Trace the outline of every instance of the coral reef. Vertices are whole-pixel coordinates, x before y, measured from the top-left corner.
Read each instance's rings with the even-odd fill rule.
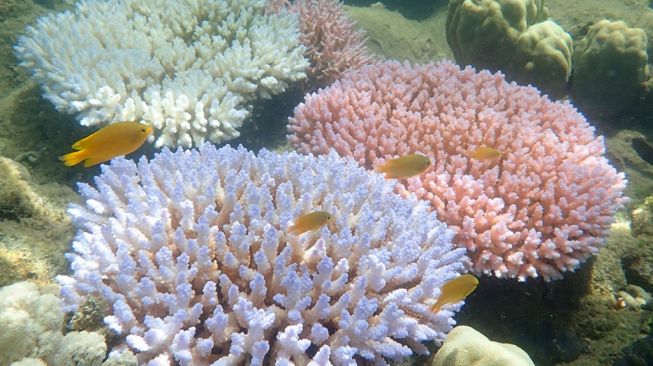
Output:
[[[617,292],[618,297],[616,306],[619,307],[642,308],[647,306],[653,301],[653,296],[641,287],[636,285],[629,284],[621,291]],[[628,267],[624,269],[628,272]],[[626,274],[627,278],[629,277],[627,272]]]
[[[458,63],[492,71],[505,70],[509,79],[525,83],[534,83],[548,92],[558,94],[562,93],[570,76],[573,51],[571,36],[553,21],[547,19],[547,11],[541,0],[494,0],[488,1],[454,0],[449,2],[446,30],[447,40]]]
[[[489,69],[495,71],[508,64],[513,53],[514,46],[520,34],[526,31],[528,27],[546,18],[546,14],[541,0],[495,0],[479,2],[467,0],[454,0],[449,2],[446,28],[447,40],[454,54],[456,61],[463,65],[473,65],[481,69]]]
[[[521,83],[526,83],[536,85],[541,89],[561,94],[570,77],[572,69],[573,44],[571,36],[553,21],[548,20],[532,25],[519,35],[514,44],[514,50],[509,63],[506,68],[506,73],[514,76]]]
[[[653,365],[653,336],[650,335],[637,341],[630,345],[622,351],[624,355],[617,360],[612,366],[648,366]]]
[[[628,291],[635,299],[639,298],[645,300],[645,303],[650,303],[650,295],[653,291],[653,194],[646,198],[642,204],[632,210],[630,214],[632,233],[641,243],[636,250],[631,251],[624,255],[622,259],[622,264],[624,268],[625,276],[629,284],[634,285],[634,291]],[[640,288],[644,293],[636,289]],[[648,298],[646,295],[648,291]]]
[[[289,84],[304,78],[308,63],[303,56],[304,48],[299,45],[299,33],[296,16],[286,13],[266,15],[264,0],[180,1],[172,3],[165,1],[121,0],[103,1],[85,0],[77,3],[75,11],[45,15],[20,38],[15,49],[22,66],[41,84],[45,96],[59,110],[77,115],[82,125],[89,126],[120,120],[143,120],[153,125],[155,146],[189,146],[206,141],[219,142],[237,137],[239,128],[249,115],[252,105],[257,98],[266,98],[284,91]]]
[[[54,294],[59,291],[57,286],[52,286],[40,289],[33,283],[27,282],[18,282],[0,289],[0,364],[7,365],[17,360],[18,362],[12,365],[31,364],[99,366],[104,358],[107,348],[103,337],[97,333],[91,332],[70,332],[64,336],[62,332],[63,324],[63,312],[60,306],[60,299]]]
[[[637,109],[645,109],[644,115],[649,114],[651,109],[643,99],[653,99],[653,79],[648,71],[647,34],[652,25],[651,18],[645,15],[650,9],[641,9],[642,5],[636,2],[617,7],[607,5],[607,1],[596,4],[596,11],[588,11],[583,5],[573,6],[567,2],[553,1],[545,3],[551,10],[543,7],[544,2],[537,0],[490,0],[486,1],[457,0],[449,2],[447,25],[447,41],[459,63],[495,71],[501,70],[506,73],[508,79],[523,83],[531,83],[556,98],[572,95],[575,103],[584,113],[592,118],[617,123],[616,119],[626,115],[633,115]],[[607,19],[620,19],[618,14],[628,15],[626,19],[634,21],[636,27],[630,28],[623,20],[613,21]],[[547,20],[549,13],[555,15],[555,21]],[[572,33],[574,44],[572,48]]]
[[[502,366],[506,365],[515,366],[534,366],[534,364],[527,354],[521,349],[515,345],[496,342],[491,341],[481,333],[468,326],[456,326],[448,335],[442,346],[438,351],[435,356],[431,366],[467,366],[472,365],[495,366]]]
[[[475,293],[467,299],[465,306],[456,317],[458,324],[470,325],[490,338],[516,344],[526,352],[536,365],[558,365],[581,366],[610,365],[620,356],[621,349],[636,341],[653,328],[653,313],[650,305],[641,306],[621,303],[619,295],[622,290],[629,291],[632,287],[628,282],[623,258],[629,254],[642,252],[644,247],[651,245],[631,236],[627,221],[620,214],[616,222],[612,224],[606,245],[597,255],[576,272],[565,274],[563,279],[546,283],[535,278],[522,282],[483,277]]]
[[[642,203],[653,191],[653,143],[650,138],[638,131],[630,129],[621,129],[607,138],[606,143],[611,160],[619,169],[625,172],[628,178],[628,186],[625,193],[631,198],[634,204]]]
[[[355,22],[350,19],[344,11],[340,0],[296,0],[291,2],[287,0],[269,0],[268,5],[275,10],[286,9],[292,13],[299,14],[300,41],[306,48],[306,56],[310,61],[311,65],[307,73],[310,84],[321,86],[328,84],[339,78],[346,71],[357,68],[372,62],[373,58],[365,45],[365,36],[363,31],[357,28]]]
[[[646,33],[642,29],[629,27],[624,21],[611,21],[603,19],[589,27],[587,34],[577,45],[574,56],[574,78],[571,91],[575,102],[583,106],[583,110],[594,115],[603,115],[612,116],[617,115],[632,107],[637,100],[643,93],[645,88],[644,84],[649,77],[647,48],[648,44]]]
[[[65,251],[73,235],[72,226],[65,212],[66,204],[74,201],[78,198],[70,188],[54,183],[38,184],[34,182],[26,168],[13,160],[0,156],[0,286],[22,279],[30,279],[41,283],[48,282],[53,275],[63,272],[66,265],[62,255]]]
[[[477,73],[472,68],[460,69],[450,62],[413,66],[396,62],[385,62],[364,67],[317,93],[307,95],[304,102],[297,107],[289,125],[289,141],[302,152],[324,154],[331,148],[369,168],[388,158],[418,152],[431,157],[434,165],[419,177],[409,179],[399,184],[399,190],[428,200],[439,216],[457,231],[456,243],[468,249],[474,272],[522,279],[539,276],[547,280],[560,278],[563,271],[574,270],[601,247],[615,212],[626,201],[622,195],[626,181],[607,161],[602,137],[597,137],[588,122],[568,103],[551,101],[533,88],[508,84],[501,74]],[[470,152],[483,144],[499,149],[504,156],[496,161],[475,160],[469,157]]]
[[[642,204],[635,208],[631,213],[633,235],[637,236],[641,235],[645,235],[653,237],[653,195],[648,196]]]
[[[588,282],[588,291],[586,295],[578,299],[578,304],[571,308],[571,317],[567,323],[572,331],[587,342],[587,350],[571,365],[576,366],[611,364],[620,356],[622,348],[642,337],[642,333],[650,333],[652,322],[645,320],[653,315],[650,307],[642,306],[641,301],[650,298],[651,294],[633,287],[625,259],[632,255],[645,256],[648,251],[650,259],[651,243],[632,236],[627,222],[622,220],[612,225],[610,236],[606,246],[597,257],[591,268],[591,277]],[[623,292],[635,294],[633,303],[624,298]],[[557,311],[569,314],[570,308],[562,308]]]
[[[98,296],[113,305],[104,321],[109,328],[125,336],[125,342],[142,363],[191,365],[226,364],[329,364],[343,365],[368,359],[379,364],[428,350],[421,342],[442,340],[453,324],[452,316],[461,303],[434,314],[429,308],[439,295],[439,288],[463,270],[466,259],[463,249],[452,249],[453,233],[438,221],[425,203],[393,194],[394,184],[334,154],[318,157],[262,152],[258,157],[244,149],[220,148],[205,143],[199,150],[162,151],[149,161],[143,157],[138,164],[126,159],[114,159],[95,179],[96,189],[86,184],[78,185],[85,202],[68,209],[78,230],[70,255],[72,275],[58,277],[67,311],[77,308],[88,295]],[[330,212],[334,220],[320,230],[298,236],[285,233],[296,217],[316,209]]]

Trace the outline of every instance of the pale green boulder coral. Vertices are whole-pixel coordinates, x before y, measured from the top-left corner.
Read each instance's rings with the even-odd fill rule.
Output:
[[[479,332],[468,326],[456,326],[448,335],[442,346],[436,354],[431,365],[432,366],[503,366],[507,365],[514,366],[534,366],[534,364],[528,355],[520,348],[514,345],[490,341],[489,339]]]
[[[541,0],[450,0],[448,7],[448,12],[446,26],[447,41],[454,54],[456,61],[461,64],[470,64],[476,67],[497,70],[509,62],[514,46],[519,36],[530,26],[546,18],[546,14]]]
[[[572,68],[573,42],[571,36],[552,20],[545,20],[530,27],[519,36],[515,44],[514,53],[509,68],[509,72],[517,77],[521,82],[533,84],[548,91],[561,91],[569,79]]]
[[[534,0],[453,0],[449,2],[446,28],[447,41],[458,63],[492,71],[505,71],[509,79],[525,83],[532,83],[548,92],[559,93],[564,89],[571,74],[573,47],[571,36],[553,21],[547,19],[547,11],[542,1]]]
[[[587,34],[577,45],[574,57],[574,79],[572,85],[572,93],[575,101],[584,104],[586,110],[603,115],[611,116],[616,115],[633,105],[644,90],[644,84],[648,76],[647,36],[644,30],[630,27],[623,21],[609,21],[604,19],[599,21],[590,27]]]

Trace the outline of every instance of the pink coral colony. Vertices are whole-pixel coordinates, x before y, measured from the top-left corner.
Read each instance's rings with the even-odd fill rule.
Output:
[[[420,176],[401,181],[397,189],[405,194],[411,192],[430,202],[433,208],[457,233],[455,242],[469,250],[472,272],[523,279],[540,276],[546,280],[561,278],[561,272],[574,269],[601,247],[615,212],[627,199],[622,196],[627,180],[606,160],[603,138],[595,136],[593,127],[568,102],[552,102],[535,88],[506,83],[503,75],[467,68],[462,70],[450,62],[415,66],[389,61],[367,66],[356,72],[351,72],[327,88],[306,96],[305,101],[296,108],[289,126],[291,143],[303,152],[324,154],[331,148],[370,169],[386,159],[418,151],[432,158],[434,165]],[[467,157],[477,146],[491,146],[503,152],[500,160],[477,160]]]
[[[365,39],[364,32],[358,29],[354,21],[349,18],[342,8],[342,3],[338,0],[297,0],[293,1],[283,0],[268,0],[268,8],[272,11],[278,11],[283,8],[299,15],[300,41],[306,48],[305,56],[310,60],[311,65],[308,72],[309,79],[313,82],[319,84],[329,83],[341,77],[344,72],[371,63],[374,59],[365,45]]]

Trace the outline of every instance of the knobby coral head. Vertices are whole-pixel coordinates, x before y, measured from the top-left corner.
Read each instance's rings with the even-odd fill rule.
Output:
[[[379,364],[427,350],[421,342],[431,340],[441,341],[454,323],[451,317],[460,304],[434,314],[429,308],[440,294],[440,287],[464,269],[464,249],[454,249],[450,241],[454,234],[421,202],[392,193],[395,185],[334,154],[319,157],[263,152],[258,156],[243,149],[220,148],[205,143],[199,150],[163,151],[148,162],[144,157],[139,163],[117,158],[95,178],[95,188],[80,183],[83,204],[69,207],[78,232],[73,243],[74,252],[68,254],[73,274],[58,277],[67,311],[75,308],[89,295],[101,296],[112,306],[105,321],[109,328],[126,337],[126,345],[138,355],[139,363],[193,365],[279,364],[348,365],[367,359]],[[319,230],[296,235],[288,232],[295,218],[317,210],[327,211],[333,219]]]
[[[585,118],[566,102],[553,102],[533,88],[507,83],[502,75],[467,68],[463,70],[449,61],[416,66],[390,61],[375,64],[350,73],[330,87],[306,96],[305,101],[296,108],[289,126],[289,141],[304,153],[325,153],[332,147],[341,155],[351,157],[369,169],[387,159],[419,151],[432,158],[434,164],[421,176],[401,181],[398,190],[404,193],[412,192],[429,202],[440,218],[457,232],[454,242],[468,249],[473,272],[523,279],[540,276],[547,280],[561,278],[561,272],[574,269],[600,248],[616,210],[626,201],[622,194],[627,180],[606,161],[603,137],[597,137]],[[479,160],[471,157],[473,151],[483,145],[501,151],[500,159]]]

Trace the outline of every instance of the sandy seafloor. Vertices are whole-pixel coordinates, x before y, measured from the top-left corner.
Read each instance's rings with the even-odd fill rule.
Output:
[[[607,139],[608,153],[614,164],[628,175],[630,204],[619,216],[606,246],[597,257],[563,280],[548,283],[532,280],[523,283],[483,278],[477,291],[471,295],[457,318],[459,323],[473,326],[493,340],[517,344],[527,352],[537,365],[612,365],[634,341],[650,335],[653,324],[652,305],[616,307],[617,292],[635,283],[651,294],[653,289],[653,213],[639,210],[635,216],[639,221],[631,223],[632,214],[653,191],[653,102],[643,106],[612,120],[590,120]],[[65,211],[66,204],[78,199],[74,191],[74,181],[89,180],[100,168],[66,168],[57,159],[72,143],[91,132],[79,126],[73,117],[56,112],[50,104],[41,98],[38,86],[17,68],[11,47],[24,26],[46,12],[63,9],[71,5],[59,0],[0,0],[0,286],[24,279],[46,284],[53,275],[67,271],[63,254],[68,248],[73,232]],[[445,38],[446,1],[396,0],[373,4],[369,1],[347,2],[346,10],[367,31],[369,48],[382,57],[426,62],[453,57]],[[653,40],[653,12],[647,0],[546,0],[550,16],[577,40],[590,24],[602,18],[623,19],[633,26],[642,28]],[[250,148],[284,148],[285,120],[301,97],[297,92],[290,91],[256,109],[254,121],[245,126],[243,136],[236,141]],[[427,364],[427,357],[407,361],[413,364]],[[151,155],[152,148],[139,150]]]

